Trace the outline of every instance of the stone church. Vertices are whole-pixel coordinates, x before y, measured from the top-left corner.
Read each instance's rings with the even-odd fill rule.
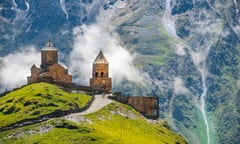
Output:
[[[98,55],[94,61],[93,64],[92,74],[92,78],[90,80],[90,87],[95,90],[101,92],[111,92],[112,90],[112,80],[109,76],[109,67],[108,62],[104,55],[103,54],[101,50]]]
[[[59,64],[58,63],[58,53],[57,49],[53,46],[52,42],[49,40],[45,47],[41,50],[41,63],[40,68],[38,67],[34,64],[31,69],[31,76],[27,77],[28,83],[32,83],[41,81],[50,82],[69,83],[73,82],[72,81],[72,76],[68,74],[68,70]]]

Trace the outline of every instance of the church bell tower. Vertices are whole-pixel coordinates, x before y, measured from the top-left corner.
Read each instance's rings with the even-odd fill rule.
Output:
[[[109,78],[109,65],[107,60],[103,54],[101,50],[98,55],[94,61],[93,63],[92,78],[90,80],[90,86],[93,90],[101,92],[111,92],[112,90],[112,80],[113,79]]]
[[[41,54],[42,60],[41,64],[41,68],[46,68],[54,64],[57,64],[58,62],[58,53],[57,49],[53,46],[53,43],[49,40],[45,47],[42,49]]]

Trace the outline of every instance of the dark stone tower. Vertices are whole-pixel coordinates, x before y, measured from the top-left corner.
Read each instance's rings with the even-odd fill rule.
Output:
[[[41,53],[42,59],[41,66],[42,68],[46,68],[54,64],[58,64],[58,53],[57,49],[53,46],[52,42],[49,40],[45,47],[42,49]]]
[[[94,61],[93,64],[92,79],[90,79],[90,87],[95,90],[101,92],[111,92],[112,90],[112,80],[113,79],[109,78],[109,71],[108,62],[102,52],[101,50],[98,55]]]

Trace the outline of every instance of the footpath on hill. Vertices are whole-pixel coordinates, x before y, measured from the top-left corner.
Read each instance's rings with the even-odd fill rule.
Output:
[[[61,117],[70,120],[74,122],[79,122],[84,120],[84,116],[83,115],[89,114],[95,112],[99,110],[105,106],[113,102],[114,101],[107,98],[110,95],[95,95],[95,98],[88,109],[82,112],[76,113],[72,113]],[[49,115],[44,115],[44,116],[30,120],[25,120],[21,122],[18,122],[10,126],[2,127],[0,127],[0,131],[10,130],[15,128],[22,127],[28,125],[34,124],[40,122],[45,121],[47,120],[57,118],[55,117],[49,117]]]
[[[85,111],[77,113],[74,113],[64,116],[65,119],[70,120],[74,122],[79,122],[83,120],[83,115],[85,115],[95,112],[99,110],[105,106],[113,102],[113,100],[106,98],[109,96],[107,95],[95,95],[95,98],[90,107]]]

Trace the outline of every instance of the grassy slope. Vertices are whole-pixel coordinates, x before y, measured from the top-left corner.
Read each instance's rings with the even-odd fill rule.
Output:
[[[88,115],[87,117],[91,119],[94,123],[94,128],[101,130],[104,134],[108,135],[111,137],[116,138],[116,142],[121,143],[147,143],[151,142],[152,144],[157,143],[155,144],[166,143],[185,143],[184,139],[180,136],[175,134],[169,130],[165,128],[159,124],[151,124],[149,123],[135,111],[131,108],[127,106],[123,105],[119,105],[118,103],[113,103],[103,109],[99,111],[96,113]]]
[[[0,97],[0,127],[6,126],[17,122],[26,119],[32,118],[36,118],[43,115],[48,114],[57,110],[68,110],[73,109],[80,108],[86,105],[86,104],[91,98],[90,96],[83,94],[74,94],[68,93],[64,91],[56,86],[45,83],[39,83],[35,84],[29,85],[21,89],[12,92],[2,97]]]
[[[92,143],[97,144],[117,143],[126,144],[136,144],[141,143],[148,144],[146,143],[156,144],[167,143],[171,144],[182,143],[186,143],[184,139],[180,136],[172,132],[160,124],[155,124],[147,122],[141,115],[131,108],[127,106],[117,103],[112,103],[95,113],[90,114],[85,117],[93,123],[83,122],[78,124],[68,121],[60,119],[50,121],[39,124],[38,125],[30,126],[20,129],[0,133],[0,143],[2,142],[7,144],[10,143],[12,144],[17,143],[53,143],[66,144],[64,143],[75,144],[73,143],[90,144]],[[40,134],[34,131],[39,131],[39,127],[45,126],[52,127],[52,129],[45,133]],[[22,133],[22,136],[16,136],[16,133]],[[8,136],[14,136],[11,138],[5,138]],[[29,135],[29,132],[34,133]]]

